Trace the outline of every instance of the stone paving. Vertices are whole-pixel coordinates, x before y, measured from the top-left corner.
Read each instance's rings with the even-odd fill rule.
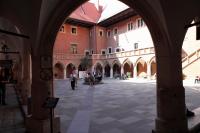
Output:
[[[7,85],[6,90],[6,101],[7,105],[6,106],[0,105],[0,133],[24,133],[25,131],[24,123],[20,108],[19,107],[16,95],[14,89],[12,85]]]
[[[120,80],[108,79],[103,81],[103,84],[99,84],[92,88],[87,85],[83,85],[81,79],[78,83],[78,86],[75,91],[71,90],[69,80],[55,80],[55,96],[60,98],[59,102],[55,110],[55,114],[59,115],[61,119],[61,133],[151,133],[151,130],[154,129],[154,120],[156,116],[156,85],[155,81],[141,80]],[[200,86],[196,85],[195,86],[190,83],[186,83],[185,87],[186,89],[186,99],[187,107],[192,110],[200,106]]]

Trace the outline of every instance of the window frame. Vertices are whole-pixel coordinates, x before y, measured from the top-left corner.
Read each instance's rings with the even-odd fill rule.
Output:
[[[99,29],[99,36],[102,37],[104,36],[104,32],[103,29]],[[101,33],[102,33],[102,34],[101,35]]]
[[[118,27],[114,27],[116,28],[113,28],[113,35],[118,35],[118,31]],[[117,33],[115,33],[115,29],[117,32]]]
[[[70,43],[70,53],[73,54],[78,54],[78,44],[76,43]],[[73,48],[72,45],[76,46],[76,50],[75,51],[71,49]]]
[[[112,53],[112,47],[108,47],[107,49],[107,53],[110,54]],[[111,52],[108,50],[111,49]]]
[[[101,55],[106,55],[106,49],[101,49]],[[105,52],[105,54],[102,53]]]
[[[78,34],[78,30],[77,26],[71,26],[71,34],[73,35],[77,35]],[[73,29],[76,29],[75,31],[77,32],[75,33],[73,33]]]

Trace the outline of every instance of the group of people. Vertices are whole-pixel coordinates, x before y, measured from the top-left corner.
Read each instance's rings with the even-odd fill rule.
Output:
[[[97,80],[99,83],[102,79],[102,75],[99,73],[92,73],[88,72],[86,77],[88,80],[90,86],[93,87],[93,86]],[[77,80],[78,82],[77,74],[73,73],[71,74],[70,75],[70,79],[72,91],[73,89],[74,91],[76,86],[77,88]]]

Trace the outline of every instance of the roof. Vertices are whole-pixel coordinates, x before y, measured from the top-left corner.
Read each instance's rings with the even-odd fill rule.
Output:
[[[72,24],[84,26],[88,27],[92,26],[96,24],[107,27],[108,26],[118,22],[122,20],[137,14],[134,10],[130,8],[126,5],[117,0],[113,1],[107,0],[105,4],[104,2],[104,5],[100,5],[98,0],[98,3],[90,3],[93,1],[93,2],[96,0],[93,0],[88,2],[87,2],[82,5],[78,8],[66,19],[66,23],[70,23]]]
[[[71,18],[79,20],[86,21],[94,23],[98,22],[99,19],[101,15],[101,11],[100,11],[96,8],[94,3],[87,2],[85,3],[75,10],[69,17],[70,18]]]

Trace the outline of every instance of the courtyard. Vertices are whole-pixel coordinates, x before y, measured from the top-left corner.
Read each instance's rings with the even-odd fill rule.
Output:
[[[55,80],[54,83],[55,92],[55,96],[60,98],[59,102],[55,111],[56,115],[59,115],[61,119],[61,132],[64,133],[150,133],[155,126],[156,110],[156,82],[151,80],[146,80],[142,79],[138,80],[128,80],[106,79],[103,80],[103,84],[99,84],[92,87],[87,85],[83,85],[83,80],[78,80],[78,86],[75,91],[71,90],[70,83],[68,79],[64,80]],[[200,94],[200,89],[199,85],[194,85],[191,80],[190,82],[185,82],[186,97],[186,101],[187,107],[191,110],[198,108],[200,106],[200,102],[199,98]]]

